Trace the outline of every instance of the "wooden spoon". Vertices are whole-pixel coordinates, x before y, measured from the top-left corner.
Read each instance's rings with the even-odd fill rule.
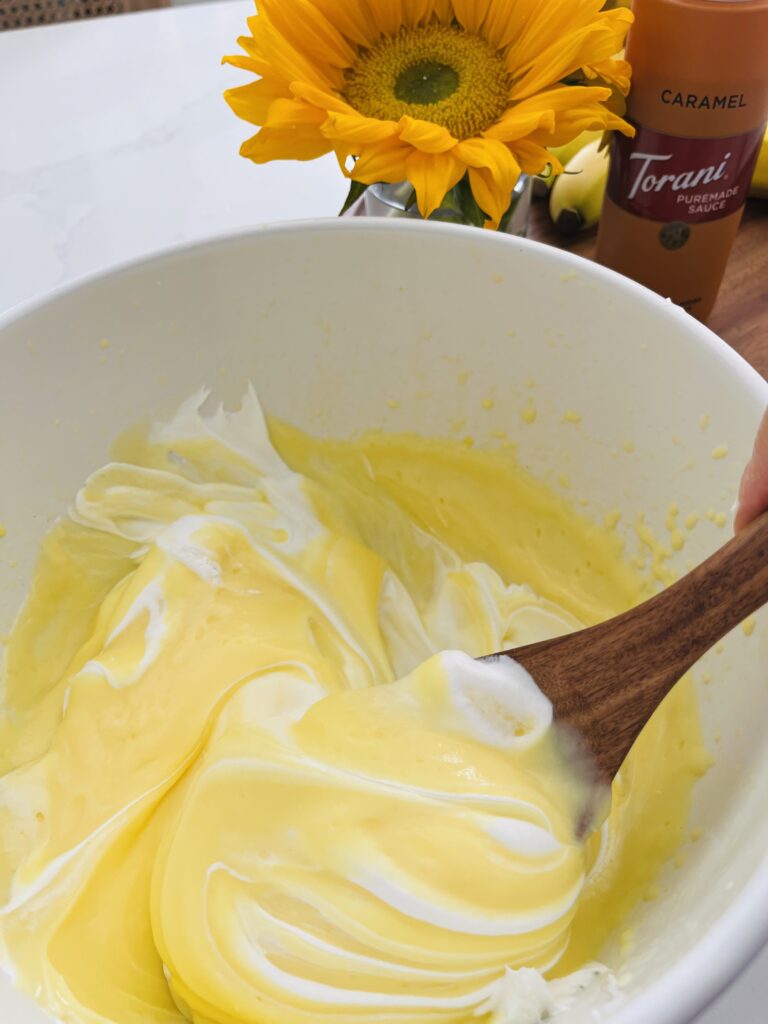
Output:
[[[601,624],[558,638],[502,652],[524,666],[553,705],[556,720],[577,730],[606,781],[613,778],[649,718],[675,683],[711,646],[768,600],[768,511],[681,580],[635,608]]]

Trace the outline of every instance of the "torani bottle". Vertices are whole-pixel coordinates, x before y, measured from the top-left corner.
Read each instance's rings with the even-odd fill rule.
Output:
[[[627,115],[638,131],[632,140],[616,134],[612,142],[610,172],[597,243],[597,260],[670,298],[704,321],[713,307],[742,213],[768,114],[768,0],[634,0],[635,22],[629,33],[627,56],[634,70]]]

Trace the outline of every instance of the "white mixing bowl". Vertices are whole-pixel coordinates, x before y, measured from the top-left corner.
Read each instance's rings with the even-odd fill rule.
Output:
[[[766,383],[708,329],[643,288],[573,256],[531,242],[455,227],[363,220],[281,226],[187,247],[91,279],[0,319],[0,520],[8,530],[0,545],[0,634],[7,631],[27,585],[39,539],[89,472],[104,462],[111,438],[141,417],[166,413],[202,384],[231,403],[251,379],[268,410],[316,433],[344,435],[368,426],[449,435],[457,422],[481,444],[494,444],[494,433],[505,430],[519,445],[520,458],[536,475],[570,479],[568,494],[596,518],[618,507],[629,546],[637,545],[634,524],[639,510],[662,537],[669,503],[702,516],[677,559],[677,569],[703,557],[725,540],[730,526],[720,527],[705,513],[728,512],[768,391]],[[605,1018],[613,1024],[685,1024],[734,977],[768,936],[768,699],[765,670],[768,634],[763,618],[750,638],[738,629],[695,675],[713,677],[700,691],[705,736],[717,763],[697,787],[692,821],[704,834],[689,850],[685,864],[662,881],[661,895],[637,912],[634,950],[624,963],[618,951],[605,951],[616,966],[627,998]],[[0,979],[0,1020],[20,1024],[40,1023],[43,1014]],[[526,424],[519,413],[533,395],[539,415]],[[720,445],[728,445],[727,458],[711,457]]]

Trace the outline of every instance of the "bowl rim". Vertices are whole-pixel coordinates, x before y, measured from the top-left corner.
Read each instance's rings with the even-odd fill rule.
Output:
[[[143,266],[150,267],[193,252],[271,235],[342,233],[408,233],[441,234],[488,246],[504,248],[511,246],[543,254],[572,271],[582,271],[626,294],[632,295],[674,319],[684,331],[694,334],[709,349],[725,359],[729,366],[757,396],[761,395],[768,406],[768,381],[724,340],[669,299],[611,269],[580,255],[534,239],[477,229],[467,232],[467,226],[408,218],[356,216],[341,216],[333,218],[313,218],[259,223],[236,229],[225,229],[152,249],[146,253],[112,261],[90,271],[83,272],[44,291],[27,297],[0,311],[0,330],[62,298],[102,280],[129,272]]]
[[[469,229],[465,226],[406,219],[379,217],[345,217],[265,223],[234,230],[229,229],[155,249],[147,253],[111,263],[60,284],[51,289],[25,299],[0,312],[0,348],[5,330],[57,301],[103,281],[137,269],[163,265],[194,252],[277,235],[302,236],[329,233],[355,234],[424,233],[460,238],[464,244],[504,248],[513,247],[543,256],[567,271],[577,271],[626,295],[631,301],[644,303],[675,323],[724,364],[752,396],[768,406],[768,383],[749,363],[713,331],[671,302],[632,280],[580,255],[531,239]],[[646,1024],[650,1018],[657,1024],[693,1024],[694,1018],[731,984],[768,942],[768,908],[762,916],[754,914],[755,907],[768,907],[768,861],[756,869],[739,894],[712,927],[646,991],[627,1004],[618,1004],[608,1018],[613,1024]]]

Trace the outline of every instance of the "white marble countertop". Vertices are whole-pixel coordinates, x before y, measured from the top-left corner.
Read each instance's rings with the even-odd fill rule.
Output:
[[[0,311],[80,275],[178,242],[260,222],[335,214],[347,191],[332,157],[309,164],[281,163],[258,168],[236,155],[249,127],[231,114],[220,96],[225,87],[245,81],[242,72],[219,66],[219,56],[232,51],[252,5],[242,0],[230,0],[0,34]],[[768,1019],[768,949],[695,1024],[761,1024]]]
[[[234,52],[252,5],[241,1],[211,3],[0,33],[0,309],[82,274],[178,242],[260,222],[336,214],[347,192],[333,156],[311,163],[281,163],[258,167],[237,156],[240,143],[251,133],[249,125],[235,118],[221,97],[225,88],[248,81],[249,75],[219,63],[221,55]]]

